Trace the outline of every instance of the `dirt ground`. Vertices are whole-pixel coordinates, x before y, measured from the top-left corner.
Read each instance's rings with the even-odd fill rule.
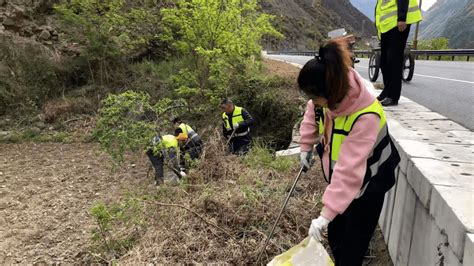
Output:
[[[97,144],[75,144],[44,143],[40,144],[0,144],[0,264],[61,263],[80,263],[91,244],[91,232],[96,225],[89,213],[90,208],[98,201],[110,201],[133,188],[139,187],[148,193],[153,192],[152,178],[146,176],[147,162],[145,157],[129,161],[127,165],[114,172],[111,171],[111,165],[108,157],[99,150]],[[366,260],[365,265],[391,265],[382,235],[377,231],[371,252],[374,258]]]
[[[91,231],[98,226],[90,214],[90,209],[98,202],[112,202],[129,192],[139,191],[151,195],[156,192],[151,176],[147,177],[147,158],[143,156],[129,156],[126,164],[113,171],[109,156],[100,151],[98,144],[30,143],[22,144],[0,144],[0,264],[69,263],[90,263],[83,259],[95,256],[89,252],[92,245]],[[136,252],[143,262],[153,261],[139,253],[144,251],[163,255],[169,254],[154,249],[146,241],[160,242],[169,235],[171,239],[177,233],[172,231],[174,225],[168,225],[162,232],[163,224],[150,227],[142,241],[121,261],[125,263],[135,261],[128,259]],[[379,229],[377,229],[369,256],[363,265],[392,265],[383,237]],[[287,64],[266,59],[266,72],[296,79],[299,69]],[[313,179],[300,182],[296,191],[307,189],[306,185],[318,187],[315,195],[321,195],[325,185],[320,175],[319,167],[315,165]],[[299,238],[306,233],[306,219],[300,226],[295,238]],[[295,198],[289,208],[295,208],[298,202]],[[211,211],[208,215],[216,217],[219,211]],[[296,232],[284,231],[283,234],[293,234]],[[235,180],[228,180],[231,184],[235,184]],[[263,234],[255,239],[263,239]],[[252,246],[259,246],[256,241]],[[220,261],[217,256],[214,261]],[[283,250],[290,247],[285,245]]]
[[[264,59],[264,64],[266,68],[266,69],[265,73],[273,75],[276,75],[290,78],[294,80],[296,85],[296,82],[299,71],[298,68],[292,65],[282,62],[274,60],[268,59]]]
[[[130,166],[133,162],[114,173],[111,172],[111,165],[107,156],[100,152],[97,144],[71,144],[49,143],[31,144],[0,144],[0,264],[21,263],[19,264],[45,262],[49,263],[70,263],[75,261],[90,243],[91,231],[95,226],[89,214],[89,210],[95,202],[108,200],[132,187],[139,186],[154,188],[151,184],[151,179],[146,179],[145,160],[138,161],[135,167]]]

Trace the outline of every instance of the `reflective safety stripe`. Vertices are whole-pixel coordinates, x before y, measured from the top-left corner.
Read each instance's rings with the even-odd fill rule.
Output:
[[[382,15],[380,18],[381,23],[388,19],[389,18],[394,16],[398,16],[398,10],[396,10],[389,13]],[[413,6],[408,9],[408,13],[415,12],[419,11],[419,7],[417,6]],[[408,14],[407,15],[408,17]]]
[[[180,130],[181,128],[182,133],[179,134],[177,138],[181,140],[186,140],[184,145],[186,145],[193,139],[199,136],[190,126],[184,123],[181,123],[179,126]],[[181,138],[181,136],[183,136],[186,138]]]
[[[392,149],[390,143],[383,149],[383,150],[380,155],[380,157],[376,162],[369,166],[368,165],[368,169],[370,169],[370,179],[368,180],[364,180],[363,185],[360,191],[356,197],[356,199],[361,197],[364,193],[367,188],[369,183],[370,183],[371,179],[377,176],[380,166],[387,161],[390,157],[392,153]],[[383,139],[388,136],[386,135],[389,133],[385,133],[385,137],[380,138]],[[369,159],[372,155],[372,153],[369,157]],[[387,130],[384,131],[387,132]]]
[[[412,24],[418,22],[422,20],[422,14],[419,6],[416,2],[416,5],[410,6],[410,8],[408,10],[406,22],[408,24]]]
[[[337,161],[339,157],[339,153],[343,143],[345,139],[349,134],[358,118],[363,115],[371,113],[380,116],[379,131],[383,128],[386,123],[386,119],[381,105],[376,99],[371,105],[359,111],[347,116],[336,117],[333,121],[333,128],[331,138],[331,160]]]
[[[380,131],[377,137],[376,141],[374,145],[374,147],[377,147],[386,136],[387,136],[388,132],[388,127],[386,126],[384,126]],[[373,156],[374,150],[372,150],[369,156],[369,158]]]
[[[332,133],[329,140],[330,142],[330,152],[329,157],[330,163],[329,176],[329,183],[331,180],[333,171],[336,169],[340,151],[345,139],[349,136],[355,124],[360,117],[367,114],[374,114],[379,116],[380,118],[378,135],[373,147],[367,159],[367,168],[359,195],[360,197],[362,195],[371,179],[377,176],[380,166],[389,159],[392,153],[390,138],[388,134],[388,128],[386,122],[386,118],[382,107],[379,101],[375,100],[371,105],[359,111],[347,116],[337,117],[333,120],[333,126]],[[319,127],[324,128],[324,119],[321,119]]]
[[[232,115],[232,122],[233,124],[241,122],[245,121],[242,115],[242,108],[237,106],[234,106],[234,109]],[[226,130],[233,130],[233,125],[230,125],[229,120],[229,118],[225,112],[222,115],[222,117]]]
[[[391,145],[387,145],[382,151],[380,159],[369,167],[371,171],[371,177],[373,177],[377,175],[378,174],[378,170],[380,166],[381,165],[389,158],[392,152]]]
[[[386,20],[391,17],[396,16],[397,16],[398,12],[397,10],[392,12],[391,12],[384,15],[380,17],[380,21],[382,22]]]
[[[375,22],[378,33],[378,37],[381,38],[382,33],[386,33],[396,27],[398,22],[398,6],[396,0],[378,0],[376,7]],[[418,22],[422,20],[422,16],[421,11],[419,7],[418,0],[409,0],[409,3],[405,22],[408,24],[413,24]]]
[[[186,136],[187,137],[191,137],[193,135],[197,134],[190,126],[184,123],[181,123],[179,126],[179,127],[181,130]]]
[[[241,133],[237,133],[233,135],[236,137],[239,137],[248,135],[249,134],[249,130],[246,131]]]

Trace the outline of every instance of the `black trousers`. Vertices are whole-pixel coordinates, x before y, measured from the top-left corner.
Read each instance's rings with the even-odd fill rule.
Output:
[[[148,149],[146,153],[155,171],[155,181],[163,180],[164,176],[164,170],[163,168],[164,164],[164,160],[162,156],[160,155],[154,155],[152,149]]]
[[[248,134],[247,136],[239,137],[235,137],[232,139],[231,140],[229,144],[230,147],[229,148],[232,153],[238,155],[243,155],[247,154],[250,148],[251,140],[251,138]]]
[[[397,27],[381,35],[381,60],[380,64],[382,72],[384,85],[384,89],[381,94],[383,98],[387,97],[397,101],[399,100],[401,94],[402,82],[402,69],[404,56],[404,52],[410,29],[410,25],[407,25],[406,31],[401,32],[399,31]]]
[[[334,257],[336,266],[357,265],[362,265],[363,260],[369,244],[377,225],[384,201],[384,193],[380,192],[367,192],[362,197],[353,201],[345,212],[341,215],[336,216],[328,226],[328,238],[330,247]]]
[[[155,171],[155,181],[159,181],[164,179],[164,167],[165,159],[162,153],[154,154],[152,149],[148,149],[146,153]],[[177,155],[175,150],[171,149],[167,151],[167,159],[170,165],[172,166],[171,169],[178,177],[180,177],[179,172],[180,169],[178,160],[177,159]]]
[[[203,144],[202,140],[198,137],[197,136],[196,140],[192,139],[184,146],[184,152],[189,154],[192,160],[197,159],[199,158],[202,152]]]

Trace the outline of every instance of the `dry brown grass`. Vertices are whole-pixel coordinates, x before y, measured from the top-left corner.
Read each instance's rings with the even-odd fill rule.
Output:
[[[64,118],[70,115],[85,114],[89,114],[94,112],[95,107],[91,100],[84,98],[69,98],[63,97],[46,102],[43,108],[43,114],[46,122],[53,122],[61,118]]]
[[[300,69],[290,64],[270,59],[263,59],[263,62],[265,67],[265,71],[264,73],[268,75],[275,75],[279,76],[293,80],[296,84],[297,77],[299,73]]]
[[[188,183],[177,187],[165,186],[160,188],[155,192],[144,196],[144,216],[147,224],[146,229],[139,241],[124,255],[117,259],[123,264],[166,263],[184,263],[255,264],[263,242],[277,216],[286,193],[298,170],[296,162],[286,171],[277,171],[271,168],[252,168],[245,159],[226,154],[221,141],[208,141],[202,160],[190,174]],[[321,207],[320,201],[321,193],[319,170],[314,170],[302,177],[277,228],[274,236],[263,257],[265,261],[295,245],[306,237],[307,229],[312,218],[316,217]]]

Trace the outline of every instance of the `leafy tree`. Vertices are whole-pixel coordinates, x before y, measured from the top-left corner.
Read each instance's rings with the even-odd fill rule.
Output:
[[[259,58],[261,51],[260,41],[264,35],[282,36],[271,25],[272,16],[258,12],[258,0],[178,0],[175,7],[162,9],[164,32],[159,36],[163,42],[173,42],[173,46],[179,52],[179,58],[188,61],[188,65],[173,77],[175,86],[175,91],[180,95],[189,99],[194,97],[215,102],[216,98],[228,94],[226,89],[230,80],[234,78],[236,74],[243,74],[255,65],[255,59]]]
[[[172,100],[168,98],[164,98],[152,106],[150,102],[150,96],[143,92],[126,91],[120,94],[110,94],[107,98],[102,101],[102,106],[99,111],[99,116],[95,130],[95,134],[103,149],[110,155],[116,164],[120,164],[124,159],[124,153],[127,151],[136,151],[145,149],[153,137],[165,130],[170,123],[168,119],[162,116],[166,113],[167,117],[178,116],[187,104],[182,99]]]
[[[436,38],[425,40],[421,40],[418,44],[418,45],[417,49],[422,50],[442,50],[449,49],[449,39],[442,37],[438,38]],[[451,56],[440,56],[439,59],[442,60],[451,60]]]
[[[418,47],[416,47],[420,50],[440,50],[449,49],[449,39],[442,37],[438,38],[435,38],[427,40],[422,40],[418,43]]]

